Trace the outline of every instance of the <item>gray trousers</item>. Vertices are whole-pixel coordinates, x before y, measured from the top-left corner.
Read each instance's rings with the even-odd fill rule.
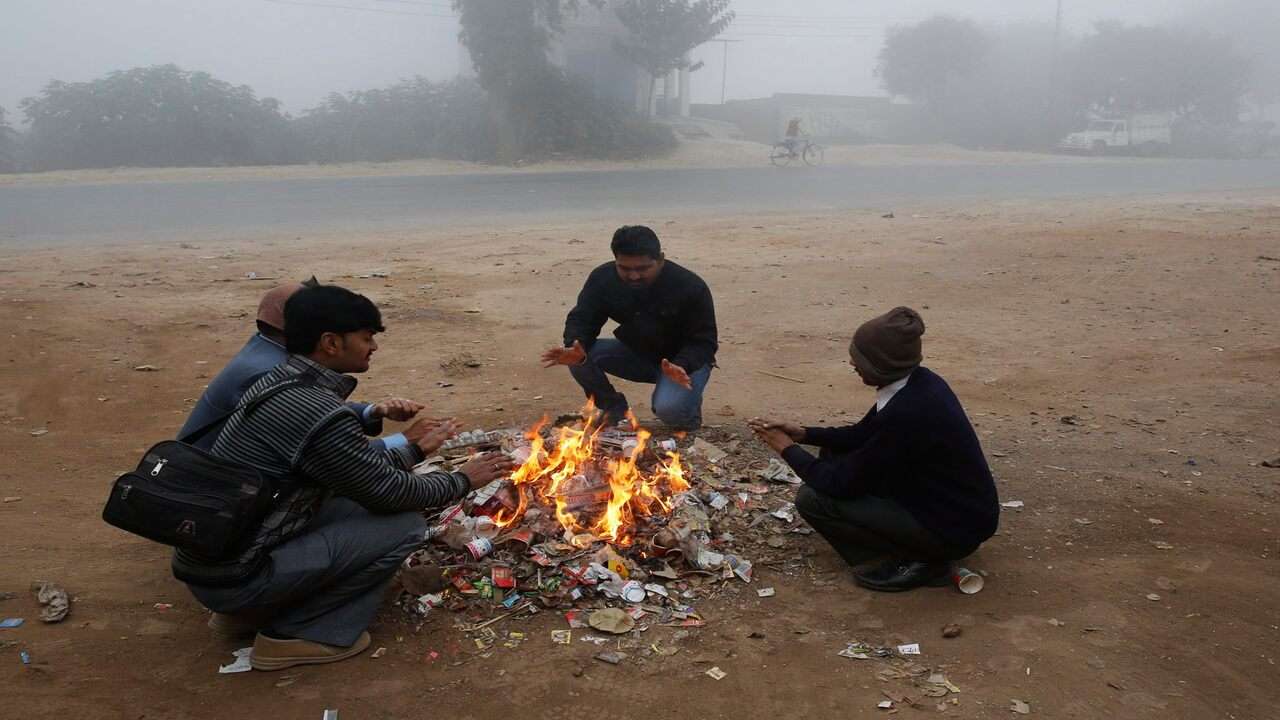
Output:
[[[958,547],[944,542],[923,526],[902,506],[887,498],[866,496],[850,499],[837,499],[819,493],[806,485],[798,488],[795,504],[802,517],[853,567],[881,558],[907,561],[945,562],[965,558],[977,548]]]
[[[268,566],[243,585],[226,588],[189,586],[196,599],[211,610],[223,613],[243,613],[264,618],[263,630],[278,637],[296,638],[343,647],[351,646],[372,622],[382,603],[385,590],[403,560],[422,545],[427,523],[420,513],[374,514],[348,498],[332,498],[325,503],[304,533],[294,537],[272,550]]]

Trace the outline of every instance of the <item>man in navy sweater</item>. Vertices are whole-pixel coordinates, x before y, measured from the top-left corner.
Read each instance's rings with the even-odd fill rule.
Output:
[[[795,501],[800,513],[855,569],[855,580],[864,587],[885,592],[948,584],[953,562],[967,556],[997,531],[999,506],[995,484],[978,439],[958,399],[943,379],[922,365],[921,340],[925,325],[916,311],[901,306],[858,327],[849,348],[851,363],[865,384],[877,388],[876,404],[858,424],[837,428],[802,427],[791,423],[754,419],[750,424],[754,432],[786,461],[804,481]],[[821,448],[817,458],[801,447],[800,443]],[[884,564],[867,567],[867,562],[886,557]]]

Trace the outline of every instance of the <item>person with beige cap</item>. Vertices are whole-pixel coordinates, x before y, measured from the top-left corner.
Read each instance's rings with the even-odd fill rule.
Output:
[[[318,281],[313,277],[306,281],[278,286],[268,291],[259,302],[256,321],[258,331],[224,367],[206,388],[177,435],[179,439],[206,451],[211,449],[228,414],[235,410],[244,394],[254,383],[289,357],[285,347],[285,306],[290,297],[304,288],[319,286]],[[372,435],[380,434],[382,418],[401,421],[410,419],[423,409],[419,403],[397,398],[373,404],[349,403],[363,418]],[[423,419],[405,431],[382,438],[372,438],[370,442],[379,450],[406,446],[424,437],[439,421]]]
[[[917,311],[900,306],[859,326],[849,347],[850,363],[865,384],[876,388],[876,402],[863,419],[852,426],[835,428],[805,427],[791,423],[760,419],[749,422],[754,432],[790,465],[804,482],[797,494],[795,507],[855,570],[855,582],[870,589],[891,592],[948,584],[953,563],[969,555],[997,531],[1000,501],[978,438],[957,397],[941,377],[921,365],[924,323]],[[821,449],[817,458],[801,447],[802,443]]]

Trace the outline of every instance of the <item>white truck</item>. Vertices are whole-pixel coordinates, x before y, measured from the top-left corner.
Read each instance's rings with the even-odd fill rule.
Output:
[[[1136,114],[1120,117],[1092,119],[1084,130],[1069,134],[1058,143],[1058,149],[1070,152],[1082,152],[1100,155],[1112,153],[1125,154],[1157,155],[1168,152],[1173,142],[1173,129],[1176,117],[1173,113],[1153,113],[1149,114]]]

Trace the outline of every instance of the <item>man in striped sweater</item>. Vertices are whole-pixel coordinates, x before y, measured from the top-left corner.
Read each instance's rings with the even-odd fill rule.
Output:
[[[285,308],[288,359],[252,386],[217,437],[211,453],[255,467],[281,484],[275,504],[239,558],[217,562],[177,550],[173,560],[174,573],[215,616],[214,626],[227,636],[238,630],[257,630],[251,661],[254,669],[267,670],[338,661],[361,653],[371,642],[367,628],[379,608],[385,590],[403,560],[423,543],[426,526],[421,510],[448,504],[510,471],[512,462],[499,452],[478,456],[453,473],[414,474],[409,469],[434,451],[456,430],[447,420],[412,444],[379,449],[366,436],[379,433],[381,423],[353,410],[345,401],[358,383],[348,374],[366,372],[377,345],[373,335],[384,330],[377,307],[363,296],[333,285],[302,289],[289,299]],[[291,385],[246,414],[242,409],[259,394],[288,381]]]

